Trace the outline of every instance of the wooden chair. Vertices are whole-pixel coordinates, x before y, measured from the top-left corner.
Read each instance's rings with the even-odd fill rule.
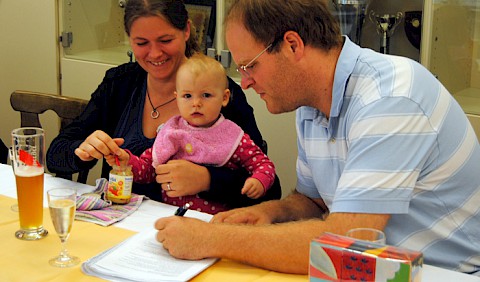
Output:
[[[35,92],[18,90],[11,93],[10,102],[13,109],[21,113],[21,127],[42,127],[39,118],[39,114],[42,114],[48,110],[52,110],[59,116],[60,122],[60,129],[62,129],[73,121],[76,117],[82,113],[88,102],[87,100],[70,97]],[[89,171],[85,170],[86,171],[80,171],[77,178],[77,182],[86,183]],[[72,174],[67,174],[63,175],[57,174],[56,176],[71,180],[72,180]]]

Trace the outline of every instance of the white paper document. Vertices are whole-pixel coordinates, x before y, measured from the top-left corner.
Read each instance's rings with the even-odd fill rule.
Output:
[[[120,244],[90,259],[82,264],[82,271],[87,274],[112,281],[188,281],[201,272],[213,264],[217,260],[213,258],[194,261],[177,259],[171,256],[155,238],[156,232],[155,228],[141,232],[131,237]]]

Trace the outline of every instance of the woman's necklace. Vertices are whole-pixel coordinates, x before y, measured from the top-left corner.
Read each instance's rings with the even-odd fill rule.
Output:
[[[148,99],[151,105],[153,110],[152,110],[150,115],[153,119],[157,119],[159,116],[159,111],[158,113],[157,109],[170,103],[176,99],[175,97],[168,101],[156,107],[155,108],[151,100],[148,89],[146,90]]]

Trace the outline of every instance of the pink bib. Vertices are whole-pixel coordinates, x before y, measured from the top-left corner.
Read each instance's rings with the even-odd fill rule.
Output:
[[[222,114],[215,124],[208,128],[194,127],[188,124],[186,120],[178,116],[173,117],[166,122],[157,135],[152,149],[153,165],[155,167],[160,164],[163,164],[172,159],[184,159],[199,164],[204,164],[218,166],[224,166],[233,154],[238,146],[244,134],[243,130],[235,123],[225,118]]]

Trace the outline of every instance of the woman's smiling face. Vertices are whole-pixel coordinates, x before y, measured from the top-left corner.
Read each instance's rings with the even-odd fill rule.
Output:
[[[159,16],[149,16],[147,17],[141,17],[135,20],[131,26],[129,39],[134,54],[137,61],[153,78],[160,79],[168,79],[174,77],[179,66],[185,58],[185,54],[186,42],[190,35],[190,25],[188,24],[186,30],[180,30],[176,28],[163,18]]]

